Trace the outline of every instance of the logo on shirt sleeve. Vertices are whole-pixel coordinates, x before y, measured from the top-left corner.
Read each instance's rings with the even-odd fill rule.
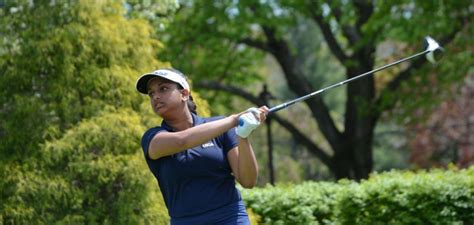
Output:
[[[214,145],[215,144],[211,141],[208,142],[203,144],[202,143],[202,148],[204,148],[213,147]]]

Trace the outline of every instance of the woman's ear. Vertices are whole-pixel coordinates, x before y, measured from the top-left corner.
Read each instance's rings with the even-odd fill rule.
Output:
[[[187,101],[189,98],[190,94],[189,90],[185,89],[183,89],[179,91],[181,91],[181,93],[182,97],[181,97],[183,101]]]

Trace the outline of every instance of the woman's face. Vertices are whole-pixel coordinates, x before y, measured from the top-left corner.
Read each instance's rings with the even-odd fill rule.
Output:
[[[158,78],[152,78],[148,83],[148,94],[150,98],[151,105],[155,113],[160,116],[163,117],[171,114],[181,107],[186,107],[187,93],[186,95],[187,90],[179,89],[177,84],[166,79]]]

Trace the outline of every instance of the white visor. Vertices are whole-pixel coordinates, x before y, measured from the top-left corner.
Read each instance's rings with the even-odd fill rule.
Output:
[[[190,87],[184,76],[185,75],[180,74],[177,72],[167,69],[160,69],[149,73],[143,74],[137,81],[136,83],[136,87],[139,92],[144,94],[148,94],[147,86],[150,79],[157,77],[163,78],[174,82],[180,85],[181,87],[190,91]]]

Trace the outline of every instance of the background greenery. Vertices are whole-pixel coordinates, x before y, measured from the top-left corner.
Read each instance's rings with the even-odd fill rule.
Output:
[[[192,76],[197,77],[195,87],[213,106],[213,111],[227,113],[252,105],[275,105],[310,93],[328,85],[357,75],[423,50],[423,37],[430,35],[440,42],[445,49],[445,57],[441,63],[432,66],[422,57],[348,84],[320,96],[316,96],[273,115],[275,130],[274,140],[283,143],[281,149],[276,149],[275,163],[296,160],[294,174],[300,174],[299,167],[307,177],[364,179],[374,170],[395,167],[407,167],[410,163],[396,162],[392,159],[406,160],[414,148],[407,144],[417,131],[410,126],[428,119],[438,104],[449,99],[456,99],[449,90],[456,86],[470,83],[462,81],[473,74],[472,49],[469,44],[472,35],[472,1],[448,1],[432,2],[408,0],[404,1],[277,1],[224,1],[186,1],[159,32],[166,47],[157,55],[160,59],[170,62]],[[259,97],[264,82],[275,98],[268,103]],[[470,147],[469,154],[452,153],[461,157],[448,160],[466,167],[459,159],[467,155],[471,162],[474,149]],[[426,148],[450,152],[459,147],[451,148],[433,144]],[[392,155],[391,160],[384,160],[389,165],[381,165],[384,159],[374,158],[381,155]],[[452,145],[457,146],[467,141],[456,140]],[[463,126],[473,123],[462,121]],[[319,174],[315,171],[324,171],[329,173]],[[413,150],[415,159],[419,154]]]
[[[461,170],[456,169],[409,172],[390,171],[378,174],[372,174],[370,178],[359,183],[348,180],[341,180],[337,183],[331,182],[305,182],[297,185],[287,184],[281,184],[253,190],[243,190],[243,195],[248,207],[260,216],[260,221],[266,224],[471,224],[474,220],[474,171],[474,167]]]
[[[0,1],[0,224],[168,224],[168,216],[157,183],[145,164],[139,141],[144,130],[161,122],[150,109],[147,98],[136,93],[134,85],[139,74],[161,67],[174,66],[184,71],[191,79],[199,114],[205,116],[231,113],[256,105],[255,101],[245,100],[218,90],[205,88],[202,81],[214,81],[232,85],[256,98],[265,82],[274,97],[269,104],[276,104],[299,95],[289,89],[281,67],[271,54],[235,42],[249,37],[259,41],[265,41],[257,25],[276,27],[276,36],[289,43],[291,55],[307,80],[317,89],[344,79],[346,70],[333,55],[319,28],[308,16],[304,1],[232,1],[114,0],[34,1]],[[437,66],[426,66],[417,71],[415,79],[407,80],[396,94],[397,103],[393,110],[383,115],[374,132],[373,153],[375,171],[437,166],[455,163],[461,167],[467,167],[473,163],[471,114],[473,65],[472,58],[472,3],[465,1],[422,2],[407,1],[377,1],[375,18],[363,28],[366,35],[377,37],[376,64],[383,64],[418,49],[420,37],[428,32],[440,35],[463,24],[452,45],[446,46],[446,59]],[[473,169],[420,172],[394,172],[372,175],[369,180],[358,183],[351,181],[327,182],[336,180],[328,167],[284,127],[274,122],[273,130],[274,150],[274,168],[268,168],[267,143],[263,126],[251,136],[260,166],[259,189],[242,191],[252,220],[280,224],[336,223],[349,224],[394,223],[422,224],[417,215],[433,224],[442,223],[472,222]],[[330,146],[311,117],[311,110],[301,104],[280,113],[329,154]],[[343,126],[348,91],[340,87],[322,97],[338,129]],[[318,1],[326,16],[328,7],[341,6],[346,13],[341,24],[355,24],[354,2],[332,1],[333,5]],[[400,69],[395,68],[379,75],[375,82],[380,87],[386,85]],[[332,26],[337,38],[349,52],[358,50],[343,39],[343,26]],[[274,170],[278,186],[268,186],[270,170]],[[391,31],[378,34],[380,26]],[[462,22],[451,20],[459,17],[466,19]]]
[[[148,127],[159,123],[149,108],[146,98],[137,94],[133,84],[139,74],[168,64],[156,60],[155,51],[163,45],[155,38],[152,26],[145,20],[128,18],[122,1],[83,1],[61,2],[39,1],[32,3],[28,1],[6,1],[1,9],[0,31],[2,35],[0,51],[1,128],[0,161],[1,172],[0,221],[4,224],[132,224],[167,223],[167,212],[157,185],[143,160],[143,154],[139,145],[141,136]],[[206,113],[206,105],[202,104],[201,113]]]

